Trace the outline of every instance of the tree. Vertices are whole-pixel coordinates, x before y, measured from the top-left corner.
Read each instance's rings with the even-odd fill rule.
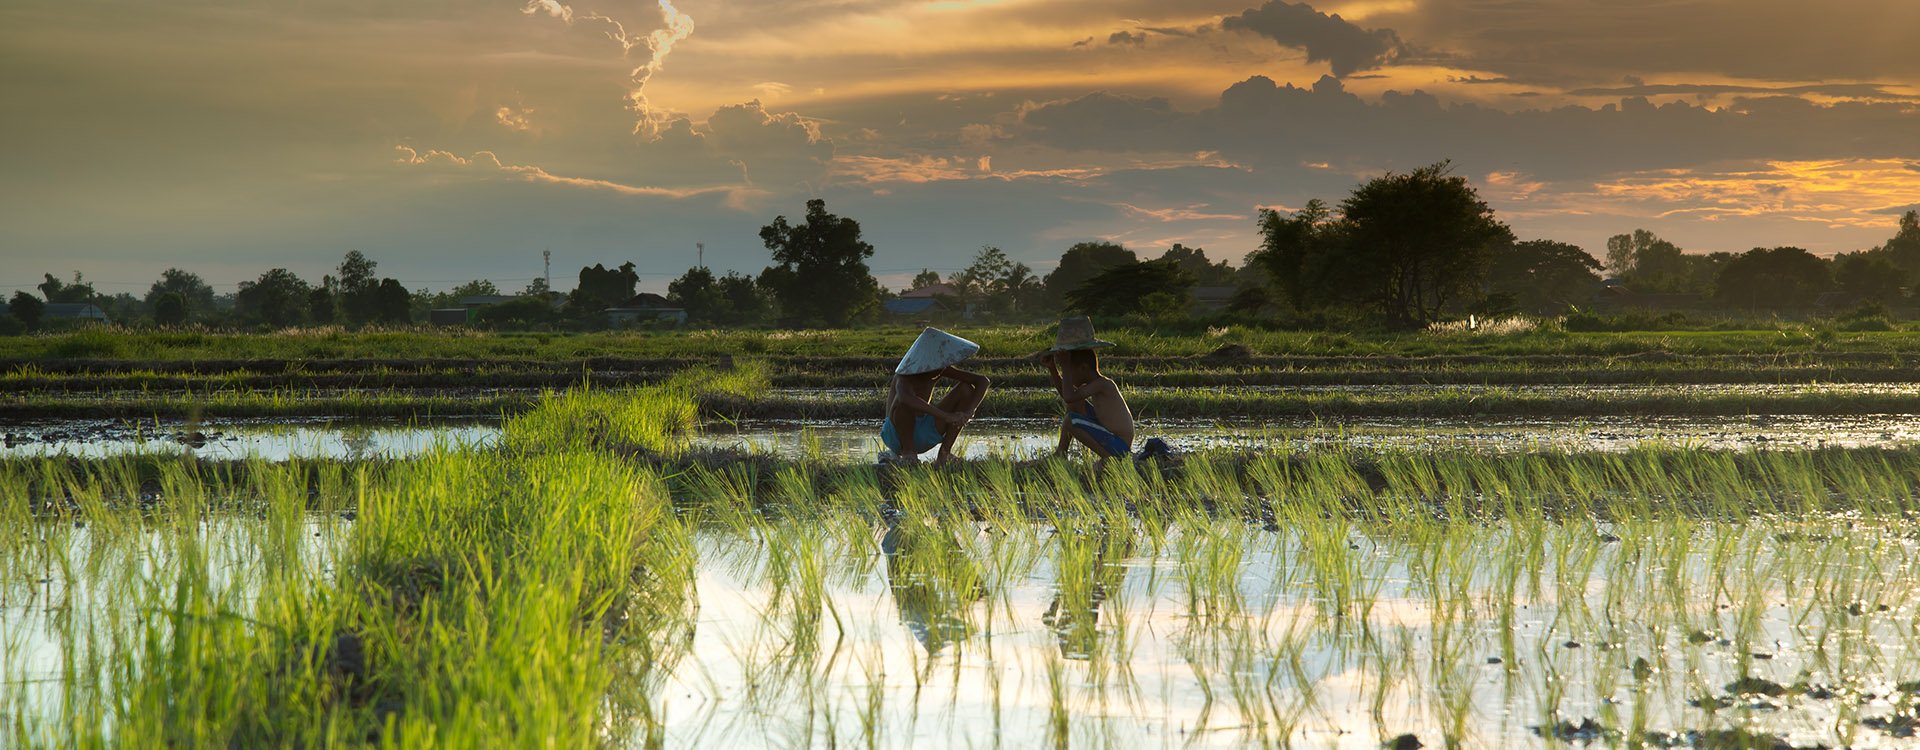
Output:
[[[1488,268],[1487,293],[1508,295],[1519,310],[1541,313],[1558,313],[1588,297],[1600,279],[1597,274],[1604,266],[1579,246],[1548,240],[1532,240],[1495,246]]]
[[[72,283],[64,283],[50,274],[43,274],[45,280],[37,286],[47,303],[90,303],[97,295],[92,285],[84,281],[81,272],[75,271]]]
[[[634,263],[628,262],[611,270],[600,264],[582,268],[578,276],[578,284],[569,297],[568,304],[578,311],[597,313],[605,308],[621,305],[635,296],[638,279]]]
[[[1183,310],[1189,299],[1190,291],[1195,283],[1194,276],[1181,268],[1177,260],[1160,259],[1115,266],[1099,273],[1066,294],[1069,309],[1097,316],[1118,316],[1139,310],[1146,301],[1153,300],[1158,311],[1163,314],[1176,302]]]
[[[155,320],[160,323],[159,300],[167,294],[179,294],[185,311],[189,316],[195,313],[204,314],[213,310],[215,294],[211,286],[196,274],[176,268],[170,268],[163,272],[160,279],[153,283],[144,298],[145,304],[154,309]]]
[[[151,299],[155,324],[163,326],[176,326],[185,323],[188,317],[189,308],[186,296],[177,291],[164,291],[156,298]]]
[[[908,291],[922,289],[942,282],[941,276],[936,272],[923,268],[923,270],[914,276],[908,287]]]
[[[1795,247],[1779,247],[1770,249],[1757,248],[1735,257],[1720,268],[1716,283],[1715,298],[1727,306],[1754,308],[1788,308],[1809,306],[1831,286],[1831,276],[1826,262],[1803,249]]]
[[[241,282],[235,299],[236,310],[244,319],[273,326],[288,326],[300,323],[306,316],[310,286],[287,269],[274,267],[256,280]]]
[[[335,296],[323,281],[323,285],[313,287],[308,291],[306,300],[309,321],[315,324],[324,325],[333,323],[337,315]]]
[[[873,247],[861,239],[861,228],[856,220],[827,213],[823,199],[808,200],[805,221],[795,226],[781,215],[759,232],[775,264],[762,271],[758,283],[770,290],[778,301],[784,316],[793,324],[843,326],[876,310],[882,290],[864,261],[873,255]]]
[[[9,303],[8,310],[11,315],[29,328],[38,327],[43,317],[46,303],[40,299],[23,291],[16,291]]]
[[[686,311],[689,321],[698,322],[716,322],[723,312],[724,302],[714,276],[708,268],[703,266],[691,268],[679,278],[669,283],[667,296],[670,302]]]
[[[448,291],[447,295],[455,299],[471,296],[495,296],[500,295],[500,290],[491,280],[481,279],[467,282],[457,286]]]
[[[1194,277],[1198,286],[1233,286],[1237,272],[1226,261],[1210,262],[1203,249],[1187,247],[1176,242],[1160,258],[1164,260],[1173,260],[1184,270]]]
[[[411,295],[401,283],[391,278],[384,278],[367,295],[368,321],[382,324],[403,325],[411,322]]]
[[[1607,269],[1633,290],[1652,293],[1707,293],[1712,287],[1720,264],[1731,258],[1730,254],[1701,256],[1687,254],[1677,246],[1643,229],[1638,229],[1630,234],[1616,235],[1608,240]]]
[[[724,312],[719,321],[724,324],[743,325],[760,323],[768,320],[771,304],[767,292],[752,276],[731,272],[717,280],[715,286],[724,304]]]
[[[1389,321],[1412,328],[1434,321],[1448,302],[1474,292],[1483,276],[1491,248],[1513,241],[1509,230],[1493,218],[1493,211],[1462,177],[1450,175],[1451,164],[1442,162],[1402,174],[1390,173],[1361,185],[1340,206],[1346,235],[1340,264],[1351,272],[1338,275],[1355,299],[1374,308]]]
[[[1310,199],[1302,209],[1285,216],[1272,209],[1262,209],[1259,222],[1262,236],[1262,247],[1249,258],[1248,265],[1264,270],[1281,300],[1297,311],[1320,304],[1324,301],[1321,288],[1314,282],[1326,273],[1327,261],[1336,255],[1342,229],[1332,218],[1331,212],[1323,200]]]
[[[1895,303],[1902,297],[1904,288],[1910,278],[1906,272],[1893,262],[1889,254],[1882,249],[1863,252],[1841,254],[1835,257],[1832,270],[1834,280],[1839,289],[1860,302],[1871,302],[1885,305]]]
[[[1920,211],[1909,210],[1902,215],[1895,236],[1880,248],[1887,256],[1890,261],[1900,268],[1908,279],[1920,278]]]
[[[1057,306],[1066,303],[1068,293],[1076,289],[1101,272],[1114,267],[1139,262],[1136,254],[1119,244],[1103,241],[1077,243],[1062,254],[1058,266],[1044,277],[1044,285],[1049,299]]]

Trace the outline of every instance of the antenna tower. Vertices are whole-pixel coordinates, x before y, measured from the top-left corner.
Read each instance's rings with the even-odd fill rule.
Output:
[[[704,242],[697,242],[696,244],[698,256],[698,266],[705,269],[704,258]]]
[[[547,289],[551,290],[551,250],[543,250],[543,278]]]

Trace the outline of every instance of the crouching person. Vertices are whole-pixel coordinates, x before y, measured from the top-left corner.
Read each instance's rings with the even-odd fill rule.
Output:
[[[1065,456],[1075,441],[1084,445],[1104,462],[1108,458],[1129,456],[1136,431],[1134,419],[1116,383],[1099,372],[1096,350],[1113,344],[1095,338],[1091,319],[1084,317],[1062,319],[1057,335],[1056,345],[1042,357],[1049,370],[1051,379],[1068,411],[1061,424],[1060,440],[1055,456]]]
[[[881,459],[915,463],[919,455],[938,446],[937,462],[944,463],[955,459],[954,446],[962,431],[974,417],[989,388],[989,380],[984,376],[963,370],[955,366],[979,352],[977,344],[937,329],[927,327],[919,336],[898,365],[890,385],[881,437],[888,451]],[[931,398],[937,383],[942,379],[953,381],[953,387],[935,404]]]

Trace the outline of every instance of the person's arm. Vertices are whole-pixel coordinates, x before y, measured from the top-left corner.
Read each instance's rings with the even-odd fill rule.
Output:
[[[1063,380],[1056,380],[1056,386],[1062,399],[1068,404],[1072,404],[1084,401],[1094,396],[1118,389],[1111,379],[1097,378],[1085,384],[1077,386],[1068,385]]]
[[[941,409],[922,398],[910,388],[898,388],[896,402],[910,410],[933,416],[937,420],[949,424],[955,416]]]
[[[1053,352],[1048,352],[1040,357],[1048,369],[1051,382],[1057,391],[1063,389],[1063,379],[1059,369],[1058,363]]]

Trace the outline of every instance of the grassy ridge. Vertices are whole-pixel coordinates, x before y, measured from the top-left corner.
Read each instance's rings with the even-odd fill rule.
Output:
[[[573,334],[497,333],[435,329],[347,332],[334,329],[296,329],[268,334],[136,331],[97,329],[57,334],[0,338],[0,360],[90,360],[127,361],[388,359],[399,353],[410,359],[573,361],[601,357],[634,358],[695,358],[737,356],[858,356],[896,359],[917,332],[911,327],[823,331],[695,331]],[[1102,337],[1119,343],[1114,355],[1199,357],[1227,344],[1238,344],[1260,354],[1331,356],[1537,355],[1616,356],[1659,352],[1682,355],[1850,352],[1920,354],[1920,331],[1843,332],[1785,323],[1777,329],[1751,331],[1576,333],[1548,330],[1505,335],[1380,334],[1266,331],[1236,326],[1214,331],[1167,331],[1123,328],[1103,329]],[[1045,349],[1052,342],[1046,326],[961,327],[954,330],[982,344],[985,356],[1022,356]]]

